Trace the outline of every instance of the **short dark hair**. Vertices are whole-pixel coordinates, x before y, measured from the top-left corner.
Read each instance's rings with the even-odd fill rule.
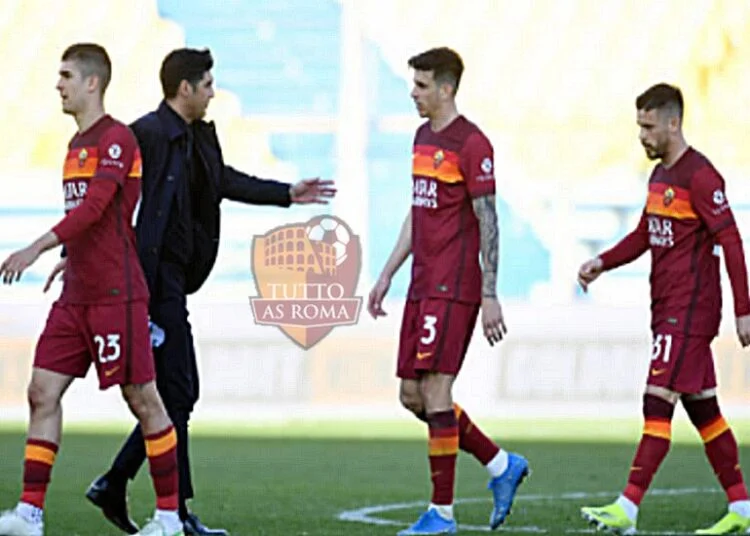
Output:
[[[441,47],[428,50],[412,57],[408,61],[408,66],[416,70],[425,71],[433,71],[434,78],[438,84],[445,83],[451,84],[454,88],[454,94],[457,92],[460,82],[464,67],[463,62],[459,54],[453,50],[447,47]]]
[[[664,83],[660,83],[651,87],[636,98],[636,106],[637,110],[649,111],[654,109],[661,110],[667,110],[677,114],[681,121],[683,117],[684,107],[683,95],[678,87]]]
[[[96,75],[99,79],[100,91],[103,97],[111,79],[112,67],[111,61],[105,48],[97,44],[91,43],[78,43],[70,46],[66,49],[62,55],[61,61],[75,61],[80,67],[82,76],[85,78],[92,75]]]
[[[213,66],[213,59],[208,49],[201,50],[188,48],[182,48],[171,51],[164,59],[160,71],[160,79],[164,97],[168,99],[175,97],[181,82],[185,79],[194,89],[201,80],[206,72],[210,71]]]

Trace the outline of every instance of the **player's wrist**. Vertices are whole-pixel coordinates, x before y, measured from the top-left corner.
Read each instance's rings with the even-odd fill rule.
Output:
[[[52,231],[48,231],[29,246],[29,251],[38,256],[45,252],[46,250],[59,244],[58,236]]]
[[[483,299],[497,299],[497,281],[496,272],[490,271],[484,271],[482,275],[482,295]]]

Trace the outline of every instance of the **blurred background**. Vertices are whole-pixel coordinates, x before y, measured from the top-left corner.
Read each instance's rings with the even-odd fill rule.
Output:
[[[638,0],[473,0],[469,4],[448,0],[96,0],[0,0],[0,39],[5,77],[0,87],[0,161],[3,177],[0,198],[0,256],[4,257],[46,231],[64,214],[59,175],[74,121],[62,114],[55,87],[60,54],[72,42],[95,41],[107,47],[115,67],[105,103],[110,114],[128,123],[156,107],[162,97],[157,74],[163,57],[175,47],[210,47],[218,92],[208,111],[216,122],[227,163],[251,174],[288,181],[317,176],[335,179],[340,192],[331,206],[282,209],[223,203],[223,234],[218,262],[209,281],[189,302],[201,366],[202,394],[195,416],[205,421],[357,417],[403,417],[394,376],[398,331],[410,267],[408,262],[395,279],[386,307],[389,316],[375,322],[363,311],[357,326],[340,327],[308,352],[298,348],[276,328],[254,325],[248,298],[257,295],[251,272],[251,240],[275,226],[330,212],[346,220],[363,243],[363,264],[357,295],[366,296],[393,246],[411,200],[410,154],[414,130],[420,123],[410,99],[409,57],[433,46],[453,46],[464,58],[465,72],[458,95],[459,110],[479,124],[494,143],[501,237],[500,291],[510,332],[500,347],[490,348],[477,331],[455,397],[476,414],[493,417],[637,414],[650,356],[648,296],[649,256],[600,279],[586,296],[577,290],[574,277],[581,262],[619,239],[635,225],[644,201],[651,166],[638,143],[634,99],[650,85],[663,81],[680,85],[686,100],[685,130],[688,141],[707,155],[723,174],[742,234],[750,236],[750,3],[743,0],[642,1]],[[0,421],[26,419],[25,392],[35,340],[61,284],[46,295],[40,290],[58,255],[49,252],[13,287],[0,289]],[[729,414],[742,412],[750,392],[750,369],[734,335],[730,292],[725,280],[725,320],[715,346],[721,393]],[[130,418],[115,391],[99,396],[93,373],[73,387],[66,401],[66,419]]]

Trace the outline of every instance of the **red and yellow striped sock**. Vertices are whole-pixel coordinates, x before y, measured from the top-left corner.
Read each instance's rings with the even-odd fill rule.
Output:
[[[166,430],[145,437],[146,452],[149,461],[150,471],[157,499],[157,510],[171,511],[178,509],[178,474],[176,448],[177,444],[177,437],[174,427],[170,425]]]
[[[473,455],[481,464],[486,466],[499,452],[500,448],[479,429],[468,415],[458,404],[454,403],[454,409],[456,416],[459,433],[459,448]]]
[[[660,465],[668,452],[671,441],[671,423],[674,407],[670,402],[655,396],[646,394],[643,407],[645,421],[642,437],[631,466],[627,486],[622,494],[635,504],[639,505]]]
[[[433,492],[431,502],[436,505],[449,505],[453,504],[456,460],[459,448],[459,432],[455,412],[451,410],[427,414],[429,430],[429,461],[433,486]]]
[[[748,500],[748,493],[739,463],[739,458],[737,442],[730,427],[721,414],[716,397],[706,399],[689,401],[684,404],[687,413],[702,438],[706,455],[730,503],[742,500]]]
[[[43,509],[47,490],[51,477],[51,473],[58,450],[58,445],[51,442],[29,438],[26,443],[23,478],[23,489],[20,501]]]

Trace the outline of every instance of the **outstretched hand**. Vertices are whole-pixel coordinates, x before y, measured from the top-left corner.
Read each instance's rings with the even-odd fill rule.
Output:
[[[30,246],[29,247],[19,250],[10,255],[0,266],[0,279],[4,283],[9,285],[20,280],[22,273],[36,261],[41,253],[36,247]]]
[[[337,191],[332,180],[322,180],[319,178],[311,178],[309,179],[303,179],[290,187],[290,195],[292,203],[301,204],[328,204],[329,200],[333,198]]]

